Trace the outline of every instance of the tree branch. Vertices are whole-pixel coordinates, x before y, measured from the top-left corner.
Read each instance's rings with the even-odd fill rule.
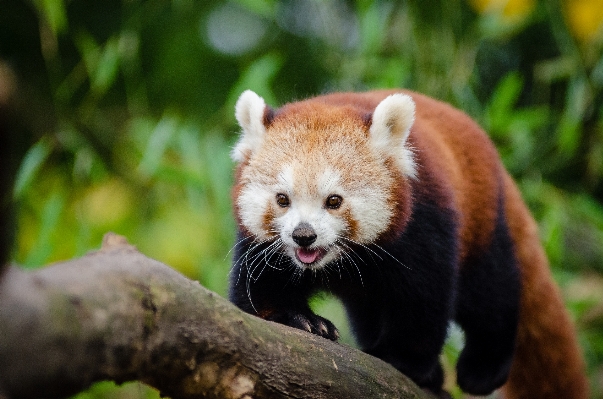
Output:
[[[7,270],[0,283],[0,397],[15,398],[40,397],[64,397],[85,389],[95,381],[112,380],[119,383],[132,380],[140,380],[160,390],[162,394],[177,398],[423,398],[430,397],[391,366],[357,350],[316,336],[243,313],[227,301],[161,263],[141,255],[120,236],[107,234],[100,250],[84,257],[28,273],[13,267]]]

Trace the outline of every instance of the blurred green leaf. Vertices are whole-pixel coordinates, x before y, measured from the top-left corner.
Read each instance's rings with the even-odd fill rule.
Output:
[[[103,95],[114,82],[118,71],[120,55],[119,45],[119,41],[117,37],[112,37],[102,46],[97,45],[91,35],[86,32],[80,32],[76,41],[81,52],[84,60],[90,81],[90,90],[96,95]]]
[[[92,85],[91,89],[98,94],[102,94],[107,91],[110,86],[114,83],[118,70],[120,56],[118,38],[112,38],[106,42],[104,48],[102,49],[95,73],[92,79]]]
[[[381,48],[382,42],[387,38],[386,31],[388,27],[386,21],[393,10],[393,3],[386,3],[384,4],[376,2],[371,2],[361,8],[362,10],[359,16],[360,24],[360,41],[361,39],[360,51],[365,54],[372,54]]]
[[[580,138],[582,134],[582,127],[581,123],[585,115],[586,109],[591,101],[591,95],[586,83],[583,79],[578,78],[572,80],[568,91],[565,110],[562,116],[557,130],[560,155],[566,159],[574,155],[581,142]]]
[[[510,121],[510,118],[513,114],[513,109],[521,93],[523,84],[521,76],[517,72],[513,72],[505,76],[497,86],[490,99],[487,110],[489,125],[492,134],[501,134],[506,131]]]
[[[255,91],[259,95],[263,97],[267,104],[272,105],[279,104],[271,88],[271,83],[277,73],[281,67],[283,63],[282,57],[275,53],[270,53],[263,56],[252,63],[245,69],[238,80],[231,89],[225,106],[234,121],[234,106],[238,98],[242,92],[248,89]]]
[[[52,144],[48,138],[42,138],[27,151],[17,173],[13,192],[14,198],[18,200],[22,198],[35,179],[42,166],[52,151]]]
[[[274,18],[278,7],[278,1],[274,0],[233,0],[242,6],[247,9],[261,16],[268,18]]]
[[[23,266],[30,267],[38,267],[47,263],[51,257],[55,239],[60,241],[60,230],[58,227],[66,205],[66,198],[62,192],[56,190],[49,198],[43,208],[40,218],[40,224],[37,239],[32,250],[27,256],[24,262]]]
[[[137,169],[144,175],[152,178],[162,162],[164,154],[172,137],[175,133],[178,125],[178,120],[173,116],[166,114],[157,124],[151,133],[148,140],[146,148],[143,154],[143,157]]]
[[[120,386],[113,382],[107,381],[94,383],[91,388],[87,391],[71,397],[71,399],[158,399],[161,397],[157,391],[139,382],[128,382]]]
[[[38,8],[43,14],[51,29],[55,36],[57,36],[67,30],[68,22],[64,2],[63,0],[35,0],[35,3]]]

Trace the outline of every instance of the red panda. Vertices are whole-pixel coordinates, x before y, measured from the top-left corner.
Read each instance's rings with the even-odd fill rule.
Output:
[[[334,324],[309,310],[308,298],[319,290],[328,290],[342,300],[360,349],[393,365],[424,388],[441,394],[444,373],[438,359],[451,321],[455,321],[465,332],[465,344],[457,363],[457,383],[465,393],[485,395],[501,387],[506,398],[587,398],[587,385],[584,366],[571,321],[563,305],[559,290],[553,282],[534,222],[490,140],[474,121],[449,105],[413,92],[392,90],[361,93],[334,93],[288,104],[274,111],[256,94],[248,90],[239,97],[235,111],[242,133],[231,154],[237,166],[232,196],[239,230],[231,276],[230,300],[244,311],[334,340],[339,336]]]

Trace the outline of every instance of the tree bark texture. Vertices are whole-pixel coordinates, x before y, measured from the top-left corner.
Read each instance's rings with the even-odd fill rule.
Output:
[[[163,394],[175,398],[346,398],[426,398],[431,397],[388,364],[352,348],[292,328],[266,321],[242,312],[227,301],[165,265],[142,255],[122,237],[108,233],[100,250],[77,259],[30,272],[10,267],[0,281],[0,398],[56,398],[69,396],[101,380],[125,381],[138,380],[156,388]]]

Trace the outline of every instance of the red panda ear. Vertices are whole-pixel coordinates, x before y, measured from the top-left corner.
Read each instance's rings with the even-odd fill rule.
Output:
[[[235,115],[238,123],[242,130],[240,137],[232,151],[231,156],[234,161],[238,162],[242,162],[248,152],[253,152],[258,149],[262,142],[266,129],[264,121],[266,105],[263,99],[254,92],[250,90],[246,90],[240,96],[235,106]]]
[[[405,94],[397,93],[387,97],[378,104],[373,113],[370,129],[369,128],[370,143],[377,152],[395,159],[401,171],[409,177],[416,177],[415,165],[411,148],[406,143],[411,128],[414,122],[415,104],[411,97]]]

